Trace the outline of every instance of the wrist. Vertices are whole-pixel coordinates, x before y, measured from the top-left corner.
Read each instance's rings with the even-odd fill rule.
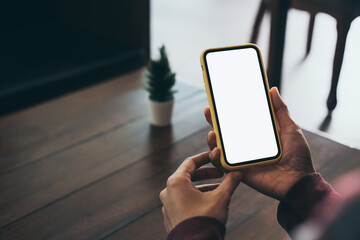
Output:
[[[283,201],[289,205],[298,215],[306,219],[310,216],[315,206],[321,201],[331,195],[337,196],[336,198],[340,197],[328,183],[322,178],[320,174],[315,172],[316,173],[311,173],[299,180],[288,192],[285,197]]]
[[[167,240],[174,239],[224,239],[226,229],[224,224],[220,221],[218,219],[207,216],[195,216],[197,217],[192,217],[184,220],[175,226],[169,233],[166,238]]]
[[[313,171],[311,172],[297,172],[293,173],[293,178],[291,182],[288,187],[288,188],[283,197],[285,198],[288,194],[291,189],[299,182],[303,179],[310,176],[315,173],[317,172]]]
[[[301,179],[305,178],[315,172],[308,173],[310,172],[293,172],[291,173],[287,172],[287,176],[283,176],[285,177],[281,179],[277,186],[274,187],[279,191],[277,192],[275,192],[275,198],[280,201],[284,201],[289,192]]]

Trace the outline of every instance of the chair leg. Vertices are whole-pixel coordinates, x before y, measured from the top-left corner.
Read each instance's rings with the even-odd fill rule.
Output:
[[[309,23],[308,32],[307,42],[306,51],[306,55],[304,56],[308,56],[308,55],[311,49],[312,38],[313,34],[314,25],[315,21],[316,13],[311,13],[310,15],[310,19]]]
[[[347,35],[351,24],[352,19],[346,18],[342,19],[338,19],[337,26],[337,30],[338,34],[335,53],[334,57],[333,66],[333,70],[331,84],[330,92],[327,101],[327,107],[330,113],[336,107],[337,101],[337,87],[340,73],[344,54]]]
[[[259,32],[261,24],[262,21],[266,10],[268,10],[268,4],[263,0],[260,5],[256,18],[253,28],[253,30],[250,41],[252,43],[256,43],[258,39]]]

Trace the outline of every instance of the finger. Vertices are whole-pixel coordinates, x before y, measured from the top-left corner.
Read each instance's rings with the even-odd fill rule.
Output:
[[[224,199],[229,202],[231,197],[233,193],[240,183],[242,178],[242,172],[240,171],[233,171],[229,173],[228,173],[220,184],[220,186],[215,190],[218,191],[223,197],[224,195]]]
[[[276,87],[272,87],[270,91],[271,98],[273,106],[277,121],[281,130],[287,129],[291,130],[292,129],[297,129],[298,127],[292,119],[291,119],[289,111],[287,106],[282,99]]]
[[[203,180],[214,179],[219,178],[223,176],[223,172],[216,168],[212,167],[204,167],[196,170],[192,176],[192,181],[199,181]]]
[[[210,161],[214,167],[218,168],[220,170],[225,173],[226,173],[230,172],[222,166],[220,160],[220,149],[216,147],[210,152],[209,157]]]
[[[221,169],[220,156],[220,149],[216,147],[210,152],[209,157],[210,161],[216,168]]]
[[[211,131],[208,133],[207,142],[210,150],[212,150],[217,146],[216,139],[216,135],[214,131]]]
[[[209,124],[213,127],[212,119],[211,116],[211,112],[209,107],[205,107],[204,114],[206,119]]]
[[[214,184],[209,184],[197,185],[196,188],[202,192],[205,192],[212,191],[217,188],[220,184],[218,183]]]
[[[209,162],[210,162],[209,157],[209,152],[205,152],[191,157],[189,157],[186,159],[184,161],[175,172],[174,174],[184,174],[190,179],[196,169]]]
[[[217,147],[216,147],[210,152],[209,157],[210,161],[215,167],[219,167],[221,166],[220,161],[220,149]]]

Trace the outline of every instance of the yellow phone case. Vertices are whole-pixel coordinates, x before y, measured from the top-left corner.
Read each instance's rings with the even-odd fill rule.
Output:
[[[260,165],[274,163],[280,160],[282,156],[282,148],[279,135],[277,122],[275,116],[274,112],[271,98],[269,92],[269,87],[265,69],[264,68],[261,52],[258,46],[254,44],[246,44],[234,46],[221,47],[215,48],[211,48],[204,50],[201,54],[200,60],[202,69],[203,77],[209,105],[211,111],[211,115],[214,131],[216,135],[217,146],[220,150],[220,160],[222,167],[228,170],[235,170],[247,167],[256,165]],[[273,117],[275,125],[275,129],[277,137],[279,144],[279,150],[280,152],[278,157],[273,159],[265,160],[260,162],[245,164],[238,166],[231,166],[227,164],[224,158],[223,149],[220,137],[219,128],[216,116],[215,115],[214,104],[211,91],[210,89],[208,72],[206,68],[205,60],[205,56],[207,52],[217,50],[223,50],[237,48],[244,48],[249,47],[254,48],[258,51],[262,70],[264,74],[266,85],[266,90],[270,103],[271,109],[271,113]]]

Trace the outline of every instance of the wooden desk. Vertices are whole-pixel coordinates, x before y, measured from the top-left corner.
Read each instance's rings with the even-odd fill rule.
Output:
[[[206,137],[210,129],[203,116],[203,109],[208,104],[203,90],[183,85],[178,86],[179,92],[176,96],[175,110],[172,127],[161,129],[149,127],[149,111],[145,92],[142,88],[142,70],[127,75],[66,96],[0,119],[0,239],[163,239],[165,232],[161,211],[161,205],[158,195],[164,187],[167,178],[187,156],[207,150]],[[234,194],[228,226],[227,239],[280,239],[289,238],[276,221],[276,213],[277,201],[268,198],[241,184]],[[331,182],[335,177],[360,165],[360,151],[345,146],[315,134],[304,131],[311,147],[315,165],[325,178]]]

